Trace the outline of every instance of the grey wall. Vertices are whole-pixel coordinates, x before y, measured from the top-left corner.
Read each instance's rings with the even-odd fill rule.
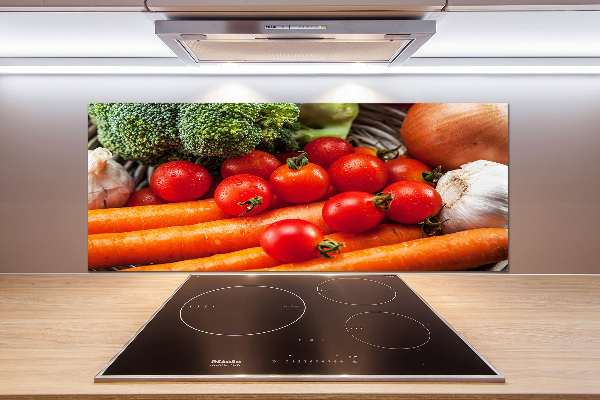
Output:
[[[279,101],[284,102],[320,102],[333,101],[378,102],[508,102],[510,110],[510,273],[600,273],[600,213],[597,209],[600,192],[600,180],[597,176],[598,154],[600,147],[600,75],[481,75],[311,76],[162,76],[76,75],[0,75],[0,272],[85,272],[87,263],[86,244],[86,107],[89,102]]]

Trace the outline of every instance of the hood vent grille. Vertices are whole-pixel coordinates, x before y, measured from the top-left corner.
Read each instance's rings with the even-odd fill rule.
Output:
[[[391,40],[351,41],[339,39],[256,39],[254,40],[232,41],[217,41],[209,40],[183,41],[182,43],[196,62],[227,62],[310,63],[316,62],[325,63],[380,62],[390,63],[410,41],[404,40]]]
[[[229,21],[169,20],[158,20],[155,26],[157,35],[188,65],[200,65],[204,63],[232,62],[249,63],[381,63],[391,65],[399,65],[407,59],[435,33],[435,20],[386,20],[360,21],[356,20],[312,21],[277,21],[233,20]]]

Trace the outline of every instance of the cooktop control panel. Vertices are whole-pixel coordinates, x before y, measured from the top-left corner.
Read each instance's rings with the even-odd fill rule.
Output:
[[[356,274],[192,274],[95,378],[96,382],[137,380],[156,381],[217,380],[398,381],[471,381],[503,382],[504,378],[397,275]]]

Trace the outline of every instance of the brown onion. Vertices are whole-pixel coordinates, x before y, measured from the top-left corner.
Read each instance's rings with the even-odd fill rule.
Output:
[[[502,103],[417,103],[410,107],[402,125],[400,133],[403,142],[411,156],[433,167],[441,166],[444,171],[456,169],[465,164],[479,160],[486,160],[508,165],[508,104]]]

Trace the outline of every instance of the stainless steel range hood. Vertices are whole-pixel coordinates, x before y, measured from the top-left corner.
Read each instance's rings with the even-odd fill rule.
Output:
[[[405,61],[435,33],[435,20],[250,20],[233,20],[155,20],[155,32],[186,65],[196,66],[208,63],[320,63],[324,64],[351,63],[384,64],[390,66],[399,66]]]

